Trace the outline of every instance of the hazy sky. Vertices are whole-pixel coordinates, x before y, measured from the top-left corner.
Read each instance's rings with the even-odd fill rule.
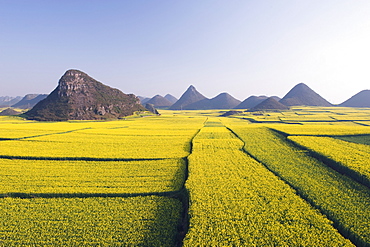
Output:
[[[276,95],[281,97],[297,83],[305,83],[332,103],[339,103],[363,89],[370,89],[370,0],[364,0],[180,0],[48,0],[0,0],[0,95],[23,95],[29,93],[50,93],[57,85],[58,81],[65,71],[72,68],[82,70],[99,81],[128,93],[145,96],[170,93],[179,98],[191,83],[208,98],[226,91],[241,101],[251,95]]]

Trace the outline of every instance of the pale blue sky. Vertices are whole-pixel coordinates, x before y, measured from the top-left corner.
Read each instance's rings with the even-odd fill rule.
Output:
[[[333,103],[340,103],[361,90],[370,88],[370,1],[366,0],[257,0],[253,1],[243,0],[135,0],[127,1],[99,0],[0,0],[0,95],[23,95],[29,93],[50,93],[66,70],[73,68],[82,70],[101,82],[129,93],[145,96],[170,93],[179,98],[191,83],[208,98],[226,91],[241,101],[251,95],[276,95],[281,97],[297,83],[303,82]]]

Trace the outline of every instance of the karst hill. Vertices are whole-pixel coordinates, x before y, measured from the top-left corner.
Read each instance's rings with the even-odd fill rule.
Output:
[[[167,94],[163,97],[172,103],[173,105],[178,99],[177,98],[170,94]]]
[[[356,94],[350,98],[339,105],[339,106],[348,107],[370,107],[370,90],[362,90],[362,91]]]
[[[303,83],[299,83],[290,90],[279,102],[287,106],[299,106],[303,105],[308,106],[321,106],[325,107],[328,106],[328,107],[333,105],[330,103],[310,88],[305,84]]]
[[[46,98],[47,96],[47,94],[27,94],[18,102],[15,104],[11,106],[15,108],[25,109],[29,109],[33,107],[40,101]]]
[[[266,96],[256,96],[252,95],[246,99],[234,108],[235,109],[249,109],[256,106],[257,105],[270,97]],[[281,100],[280,99],[279,97],[275,96],[270,96],[273,98],[277,101]]]
[[[289,110],[289,107],[279,102],[273,97],[269,97],[257,105],[249,109],[249,111],[253,112],[256,111],[274,111],[285,110]]]
[[[199,101],[207,98],[197,91],[195,87],[192,84],[184,93],[176,103],[175,103],[168,109],[173,110],[179,110],[188,109],[187,107],[192,104]]]
[[[126,94],[117,89],[112,88],[101,83],[91,77],[85,73],[78,70],[68,70],[60,79],[57,87],[46,98],[39,102],[29,111],[25,113],[26,117],[33,120],[46,121],[86,120],[98,120],[113,119],[131,115],[136,111],[145,110],[136,96],[132,94]]]
[[[226,93],[222,93],[211,99],[207,98],[193,103],[186,106],[186,109],[193,110],[199,110],[218,109],[231,109],[240,104],[241,102],[230,95],[230,94]]]
[[[21,100],[23,98],[20,96],[15,97],[9,96],[0,96],[0,107],[9,107],[15,104]]]
[[[155,107],[163,108],[164,107],[168,107],[172,105],[173,103],[164,97],[160,95],[156,95],[150,99],[144,103],[147,104],[151,104]]]

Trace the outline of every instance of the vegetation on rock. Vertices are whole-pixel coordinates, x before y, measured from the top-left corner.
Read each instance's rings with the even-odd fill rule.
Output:
[[[29,111],[24,114],[29,119],[43,121],[57,121],[76,120],[113,119],[131,115],[136,111],[146,110],[140,104],[139,100],[134,94],[125,94],[118,90],[105,85],[97,81],[81,71],[75,70],[68,70],[59,81],[57,88],[46,98],[38,103]]]

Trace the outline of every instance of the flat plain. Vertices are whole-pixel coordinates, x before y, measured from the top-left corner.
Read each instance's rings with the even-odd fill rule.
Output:
[[[0,246],[44,246],[48,245],[91,246],[263,246],[370,246],[370,185],[369,181],[370,137],[370,108],[310,107],[295,107],[288,111],[243,113],[219,118],[226,110],[184,111],[162,110],[160,116],[137,116],[115,121],[89,121],[43,122],[29,121],[16,117],[0,117]]]

